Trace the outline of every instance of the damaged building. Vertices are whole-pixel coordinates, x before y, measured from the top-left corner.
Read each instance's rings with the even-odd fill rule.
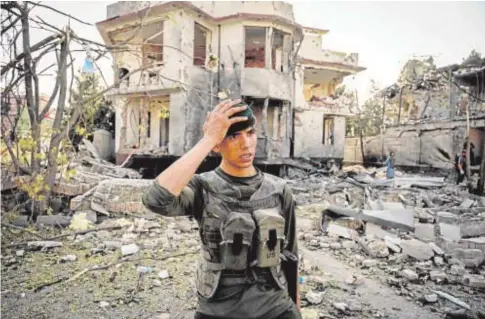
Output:
[[[455,155],[461,151],[468,132],[474,148],[471,158],[472,170],[478,170],[483,157],[485,137],[485,59],[477,58],[470,61],[438,68],[426,61],[422,63],[412,60],[406,64],[397,83],[383,90],[379,97],[383,106],[381,123],[383,123],[380,134],[363,137],[362,141],[357,137],[348,137],[346,140],[344,161],[348,163],[379,163],[392,151],[396,153],[395,161],[398,166],[449,169],[453,167]],[[467,108],[469,113],[468,122],[466,114]]]
[[[117,164],[131,156],[130,166],[145,169],[144,176],[156,174],[195,145],[202,136],[202,127],[206,113],[224,98],[242,98],[251,105],[258,121],[258,133],[257,164],[278,169],[294,158],[304,157],[320,160],[332,159],[343,160],[346,119],[348,112],[333,96],[336,87],[346,76],[364,70],[358,63],[358,53],[349,54],[322,49],[322,38],[329,31],[303,27],[295,21],[292,5],[284,2],[159,2],[153,6],[146,2],[117,2],[107,7],[107,20],[96,23],[106,45],[112,46],[116,88],[109,93],[116,107],[116,122],[115,147]],[[217,157],[210,157],[203,165],[216,165]]]

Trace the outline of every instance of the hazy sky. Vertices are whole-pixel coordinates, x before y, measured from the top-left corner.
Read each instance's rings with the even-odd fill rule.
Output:
[[[345,82],[359,91],[361,101],[366,98],[370,79],[375,79],[381,86],[390,85],[396,80],[404,63],[415,55],[433,55],[438,66],[460,62],[473,48],[485,55],[485,2],[318,2],[290,1],[294,6],[296,21],[302,25],[331,30],[323,39],[325,49],[359,53],[359,63],[368,69],[353,78],[349,77]],[[62,1],[45,3],[93,24],[106,18],[106,6],[112,2],[98,1],[68,2]],[[102,42],[100,35],[94,26],[88,27],[71,20],[71,27],[81,36]],[[67,23],[67,18],[43,9],[35,9],[35,13],[51,23],[60,26]],[[107,76],[107,81],[111,83],[112,74],[110,61],[105,59],[100,66]],[[45,76],[42,82],[43,91],[49,93],[54,85]],[[34,29],[32,43],[40,40],[45,33]],[[83,58],[82,54],[76,54],[76,63],[78,68],[82,66]]]

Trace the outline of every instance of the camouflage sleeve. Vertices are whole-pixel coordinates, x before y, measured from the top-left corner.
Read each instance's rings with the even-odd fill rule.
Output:
[[[293,198],[291,191],[288,186],[285,186],[283,193],[283,200],[282,198],[283,206],[283,211],[286,222],[285,225],[285,236],[287,240],[287,246],[284,248],[298,257],[298,250],[296,228],[296,216],[295,214],[296,204]]]
[[[197,175],[194,175],[188,185],[183,190],[179,196],[175,196],[162,186],[155,179],[154,181],[142,196],[142,203],[152,212],[166,216],[174,217],[175,216],[191,216],[196,218],[201,214],[203,202],[202,193],[202,188],[201,183]]]

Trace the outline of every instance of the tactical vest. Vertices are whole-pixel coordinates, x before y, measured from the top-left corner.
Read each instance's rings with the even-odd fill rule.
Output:
[[[202,256],[197,267],[196,284],[199,295],[208,299],[214,295],[219,285],[230,285],[259,282],[270,284],[268,280],[285,290],[287,283],[279,261],[290,254],[282,249],[287,245],[284,233],[285,225],[285,220],[282,214],[281,197],[286,181],[265,173],[261,186],[247,201],[237,200],[242,197],[239,189],[212,171],[200,175],[204,190],[204,210],[199,224],[199,228],[202,245]]]

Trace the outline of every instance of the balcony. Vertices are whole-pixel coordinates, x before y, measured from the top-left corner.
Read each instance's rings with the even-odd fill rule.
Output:
[[[118,87],[117,87],[110,91],[110,95],[120,95],[144,92],[153,91],[157,91],[160,93],[168,93],[176,90],[178,86],[176,85],[181,80],[179,73],[167,74],[168,70],[163,66],[155,68],[141,71],[133,74],[128,78],[120,81]]]

